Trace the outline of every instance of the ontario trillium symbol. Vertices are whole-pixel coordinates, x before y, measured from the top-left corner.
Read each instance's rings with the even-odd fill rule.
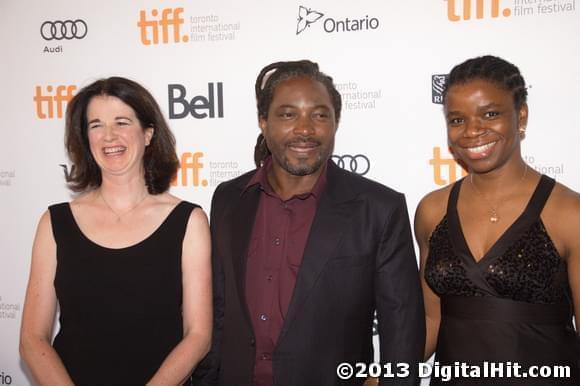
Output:
[[[296,35],[300,34],[303,31],[313,23],[320,19],[324,14],[305,7],[303,6],[299,6],[299,11]]]

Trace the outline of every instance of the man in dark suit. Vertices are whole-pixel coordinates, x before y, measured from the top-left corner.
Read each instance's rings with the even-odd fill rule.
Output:
[[[194,381],[201,385],[242,386],[307,386],[362,385],[369,370],[365,368],[358,377],[336,370],[339,364],[346,362],[358,370],[356,363],[373,363],[373,314],[377,313],[383,377],[380,384],[415,384],[414,373],[423,355],[425,334],[423,306],[416,262],[404,196],[380,184],[343,170],[330,161],[341,108],[341,99],[330,78],[319,71],[317,65],[309,61],[275,63],[263,69],[255,84],[261,132],[256,150],[258,169],[222,184],[216,190],[212,201],[211,220],[214,272],[214,339],[212,352],[194,375]]]

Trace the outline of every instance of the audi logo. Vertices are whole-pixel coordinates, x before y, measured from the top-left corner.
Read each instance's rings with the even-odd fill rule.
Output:
[[[370,161],[365,155],[359,154],[357,155],[332,155],[332,159],[337,165],[343,169],[348,170],[357,174],[363,176],[369,172],[370,168]]]
[[[87,24],[81,18],[76,20],[54,21],[45,21],[40,28],[40,33],[42,38],[48,41],[53,40],[63,40],[82,39],[86,36],[88,31]]]

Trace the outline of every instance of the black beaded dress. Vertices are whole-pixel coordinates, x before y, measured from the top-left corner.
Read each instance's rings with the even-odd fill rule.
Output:
[[[181,340],[183,335],[182,312],[182,287],[181,264],[182,244],[190,214],[196,205],[182,201],[172,211],[159,227],[146,239],[132,246],[116,249],[107,248],[94,243],[84,235],[75,220],[68,202],[49,207],[53,232],[57,246],[57,267],[54,283],[60,308],[60,329],[54,340],[53,345],[75,384],[79,386],[123,386],[144,385],[153,375],[170,352]]]
[[[442,365],[466,364],[479,366],[480,378],[459,377],[446,382],[432,376],[431,385],[579,385],[577,341],[572,324],[573,311],[566,263],[559,255],[539,216],[556,182],[551,178],[542,176],[525,210],[477,263],[469,249],[462,230],[457,210],[457,201],[462,180],[457,182],[451,189],[446,214],[431,235],[424,279],[441,300],[441,317],[435,361]],[[524,373],[529,365],[570,366],[571,377],[566,379],[550,378],[524,378],[508,377],[510,371],[514,374],[514,362],[523,367],[517,373]],[[503,366],[503,374],[497,369]]]

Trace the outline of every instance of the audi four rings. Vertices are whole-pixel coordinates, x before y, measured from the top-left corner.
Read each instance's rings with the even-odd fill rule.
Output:
[[[370,161],[366,156],[362,154],[356,155],[332,155],[332,160],[336,162],[337,166],[363,176],[369,172],[370,168]]]
[[[53,40],[63,40],[82,39],[86,36],[88,31],[87,24],[81,18],[76,20],[52,21],[45,21],[40,28],[40,33],[43,39],[48,41]]]

